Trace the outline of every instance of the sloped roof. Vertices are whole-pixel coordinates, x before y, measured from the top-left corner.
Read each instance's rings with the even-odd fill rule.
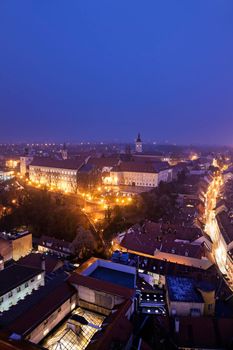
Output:
[[[85,160],[83,157],[78,158],[74,159],[60,160],[51,158],[41,157],[37,157],[39,158],[34,158],[30,165],[31,166],[36,166],[54,168],[74,170],[77,170],[84,164]]]
[[[31,267],[15,264],[12,265],[0,271],[0,295],[3,295],[20,285],[32,278],[36,276],[42,272],[42,270]]]

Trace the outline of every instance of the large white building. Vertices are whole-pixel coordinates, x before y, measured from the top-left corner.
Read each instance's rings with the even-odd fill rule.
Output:
[[[144,162],[130,161],[128,162],[123,162],[118,166],[113,168],[110,173],[110,177],[108,179],[108,183],[114,185],[138,186],[141,187],[157,187],[161,181],[168,182],[172,181],[172,169],[165,163],[158,162],[160,163],[153,162],[155,163]]]
[[[80,168],[82,167],[86,160],[82,158],[78,159],[69,159],[59,160],[48,158],[36,158],[29,164],[29,178],[32,182],[52,188],[60,190],[67,192],[77,193],[77,175]]]

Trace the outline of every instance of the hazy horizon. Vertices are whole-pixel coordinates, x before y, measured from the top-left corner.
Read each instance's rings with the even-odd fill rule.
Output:
[[[1,122],[0,135],[0,142],[58,142],[105,141],[132,142],[140,130],[143,140],[181,144],[233,145],[232,137],[233,123],[233,47],[232,43],[233,31],[233,2],[216,0],[160,1],[149,0],[145,3],[136,0],[100,1],[45,1],[33,2],[28,0],[16,1],[1,0],[0,5],[0,118]]]

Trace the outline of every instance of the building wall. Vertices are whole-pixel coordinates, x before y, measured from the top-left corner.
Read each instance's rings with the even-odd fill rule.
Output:
[[[181,302],[169,301],[169,297],[168,300],[168,304],[167,302],[169,313],[169,315],[172,315],[173,312],[176,312],[176,315],[179,316],[190,316],[191,314],[192,309],[196,309],[200,310],[200,315],[203,315],[204,313],[204,303],[185,302]]]
[[[29,179],[33,182],[57,189],[67,192],[76,193],[77,189],[77,169],[70,169],[54,168],[42,166],[30,165],[29,168]]]
[[[24,235],[14,240],[12,240],[12,256],[15,261],[19,260],[22,257],[30,253],[32,249],[32,234],[29,233],[29,234]]]
[[[7,261],[12,259],[13,253],[12,241],[3,239],[4,238],[0,238],[0,255],[3,257],[4,261]]]
[[[105,314],[109,314],[110,310],[111,310],[116,306],[121,304],[124,300],[124,298],[119,296],[115,296],[111,294],[109,294],[105,292],[99,291],[82,286],[77,286],[78,293],[79,305],[84,307],[84,302],[88,309],[96,312],[98,307],[98,312]]]
[[[153,173],[133,172],[110,172],[110,177],[114,179],[117,178],[117,184],[120,185],[124,185],[133,186],[131,185],[146,187],[157,187],[158,185],[158,175],[157,173]]]
[[[2,181],[6,181],[12,179],[14,176],[14,172],[12,171],[0,171],[0,180]]]
[[[208,292],[198,289],[202,296],[204,301],[204,315],[209,316],[214,316],[215,314],[215,290],[211,291],[206,291]]]
[[[171,182],[172,180],[172,169],[167,169],[160,171],[158,174],[158,185],[161,181],[166,182]]]
[[[52,249],[46,246],[40,245],[38,245],[38,251],[43,253],[48,252],[49,252],[60,257],[66,258],[70,256],[72,253],[69,249],[69,253],[67,248],[67,252],[62,251],[64,250],[59,251]]]
[[[70,312],[76,308],[76,296],[74,295],[73,297],[65,301],[62,305],[58,307],[56,311],[55,311],[41,322],[41,323],[28,334],[26,338],[32,342],[36,344],[40,342],[53,328],[57,326],[57,324],[65,318]]]
[[[33,158],[34,157],[25,156],[24,157],[20,157],[20,172],[22,176],[26,176],[24,175],[27,173],[29,164],[32,162]]]
[[[32,293],[34,289],[38,289],[39,287],[44,285],[44,273],[41,273],[27,281],[22,284],[19,285],[11,291],[1,296],[0,297],[0,312],[7,310],[12,306],[17,304],[19,300],[23,299],[28,295]]]
[[[207,258],[198,259],[187,256],[182,256],[170,253],[162,252],[158,250],[157,249],[154,253],[154,257],[157,259],[161,260],[165,260],[171,262],[188,266],[192,266],[203,269],[207,269],[214,263],[210,262]]]

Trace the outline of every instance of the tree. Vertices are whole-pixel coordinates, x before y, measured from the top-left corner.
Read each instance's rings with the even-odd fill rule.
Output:
[[[91,231],[83,229],[83,227],[79,227],[77,230],[76,236],[73,242],[74,250],[75,254],[78,255],[79,258],[83,259],[91,256],[96,248],[97,248],[97,245],[93,235]]]

